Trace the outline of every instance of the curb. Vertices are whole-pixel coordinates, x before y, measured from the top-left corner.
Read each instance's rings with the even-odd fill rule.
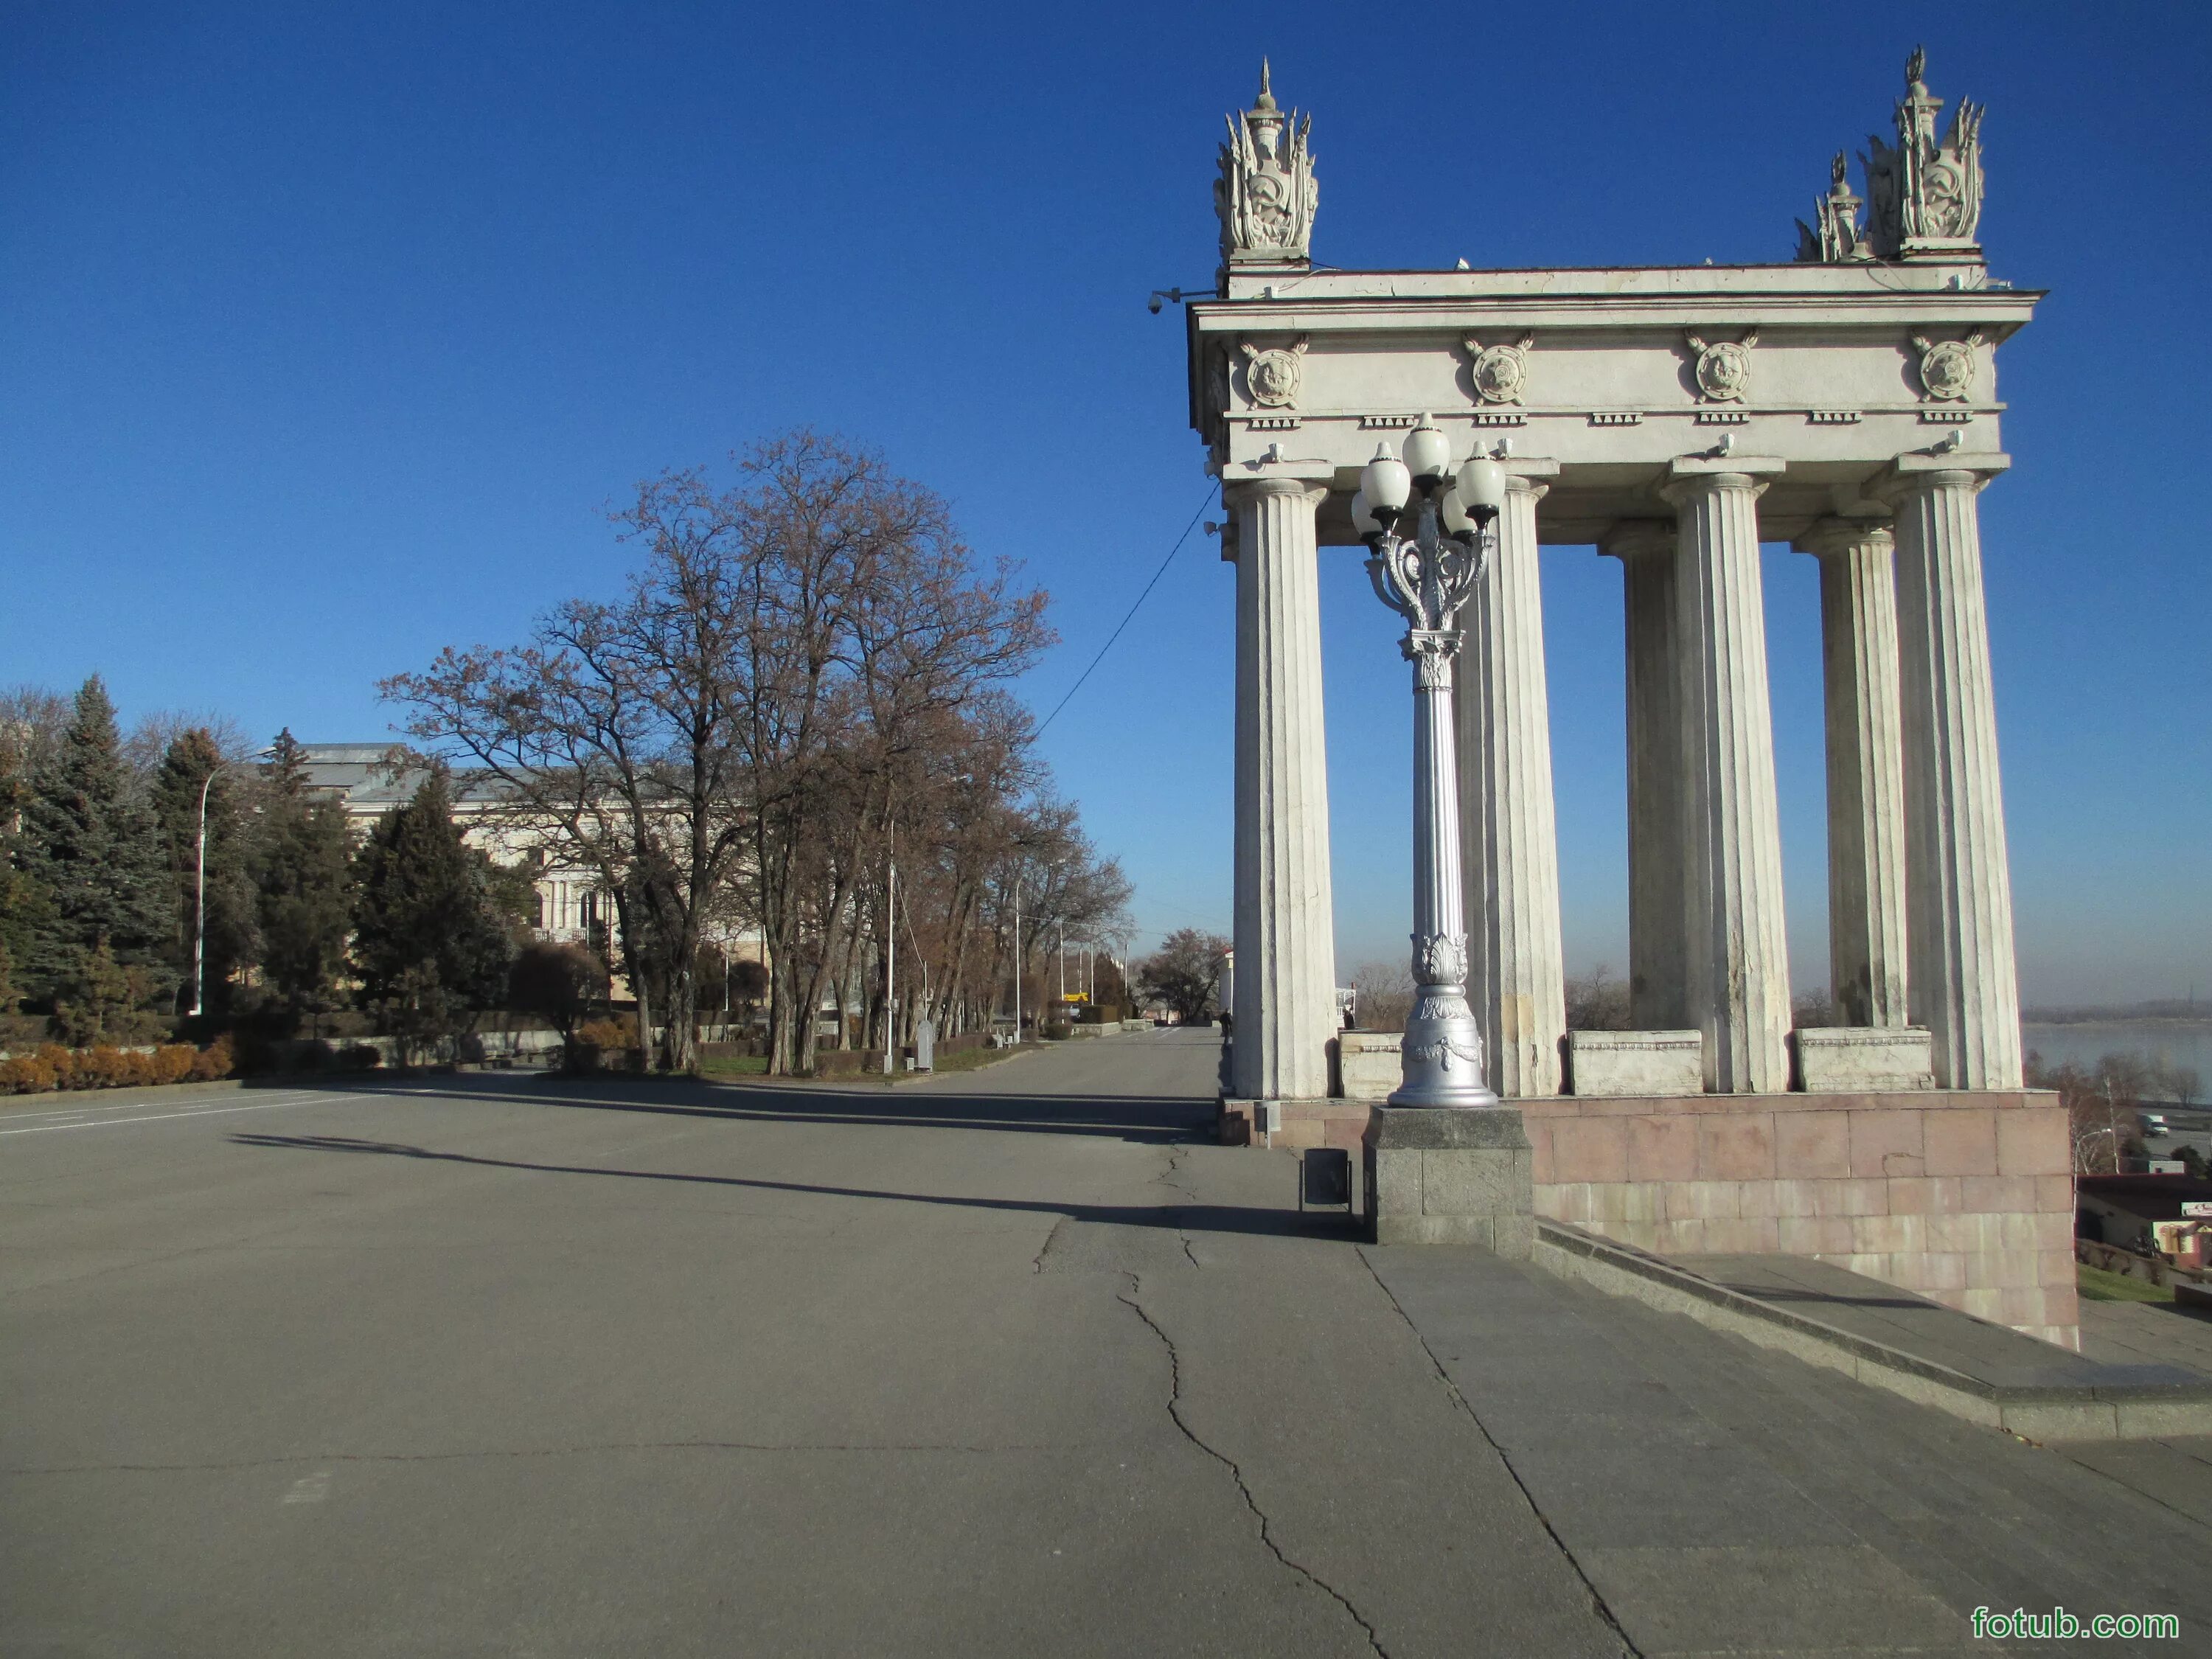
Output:
[[[878,1072],[828,1078],[811,1076],[775,1077],[751,1074],[734,1074],[720,1077],[704,1074],[690,1080],[720,1088],[782,1090],[797,1089],[845,1090],[858,1087],[894,1088],[955,1079],[989,1069],[1044,1051],[1042,1044],[1026,1044],[1018,1049],[1005,1052],[1002,1057],[957,1073],[901,1073],[887,1078]],[[654,1080],[629,1074],[608,1074],[629,1077],[631,1080]]]
[[[268,1079],[258,1078],[252,1079],[234,1079],[92,1089],[48,1089],[32,1093],[0,1097],[0,1116],[16,1110],[69,1110],[74,1109],[50,1103],[65,1101],[96,1101],[120,1106],[143,1099],[153,1103],[185,1097],[243,1091],[250,1082],[267,1086]]]
[[[2172,1380],[2108,1381],[2039,1385],[1996,1384],[1770,1304],[1703,1278],[1646,1252],[1540,1218],[1533,1263],[1559,1276],[1695,1321],[1965,1419],[2033,1441],[2122,1441],[2212,1433],[2212,1378],[2194,1377],[2172,1367]]]

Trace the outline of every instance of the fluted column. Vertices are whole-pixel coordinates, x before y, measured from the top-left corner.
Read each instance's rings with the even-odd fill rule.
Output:
[[[1900,1028],[1907,1024],[1904,777],[1899,723],[1899,672],[1893,537],[1887,525],[1831,518],[1817,524],[1795,544],[1820,559],[1825,697],[1832,991],[1844,1025]]]
[[[1555,813],[1534,507],[1548,488],[1528,474],[1557,470],[1557,462],[1513,462],[1495,546],[1463,617],[1466,637],[1457,671],[1457,744],[1465,913],[1476,923],[1469,942],[1468,996],[1485,1039],[1490,1087],[1508,1098],[1559,1093],[1565,1006]]]
[[[1678,460],[1665,494],[1679,510],[1675,590],[1687,909],[1685,958],[1691,1020],[1703,1030],[1706,1088],[1714,1092],[1777,1092],[1788,1087],[1786,1040],[1790,1021],[1779,838],[1755,502],[1765,488],[1755,474],[1781,471],[1779,460]]]
[[[2003,1089],[2021,1085],[2021,1058],[2013,923],[1976,496],[1987,478],[2009,463],[1994,456],[1900,456],[1886,489],[1895,508],[1907,858],[1909,998],[1913,1023],[1930,1030],[1937,1086],[1955,1089]]]
[[[1689,1025],[1685,975],[1686,900],[1682,855],[1682,793],[1674,571],[1679,536],[1672,520],[1621,520],[1601,541],[1601,551],[1623,562],[1626,648],[1631,1022],[1639,1030],[1680,1030]]]
[[[1235,973],[1232,1087],[1237,1098],[1316,1099],[1328,1095],[1328,1046],[1337,1027],[1315,513],[1327,489],[1293,479],[1270,479],[1234,486],[1225,494],[1238,518],[1236,726]]]

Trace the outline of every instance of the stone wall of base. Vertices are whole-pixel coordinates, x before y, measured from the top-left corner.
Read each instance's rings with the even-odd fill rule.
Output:
[[[1279,1102],[1280,1126],[1271,1140],[1273,1146],[1297,1150],[1325,1146],[1343,1148],[1358,1156],[1371,1110],[1371,1103],[1358,1100],[1319,1099]],[[1217,1118],[1218,1138],[1224,1146],[1257,1146],[1264,1139],[1254,1128],[1253,1102],[1230,1099],[1221,1101]]]
[[[2045,1340],[2079,1348],[2070,1139],[2063,1109],[2048,1091],[1912,1091],[1866,1094],[1792,1094],[1579,1099],[1564,1097],[1518,1101],[1531,1143],[1536,1213],[1668,1256],[1767,1252],[1813,1256]]]
[[[2063,1109],[2051,1092],[1909,1091],[1889,1093],[1526,1098],[1516,1101],[1531,1144],[1535,1213],[1666,1255],[1770,1252],[1814,1256],[2045,1340],[2078,1349],[2071,1146]],[[1274,1146],[1359,1148],[1371,1108],[1363,1101],[1285,1101]],[[1225,1103],[1218,1125],[1225,1144],[1254,1144],[1249,1104]]]

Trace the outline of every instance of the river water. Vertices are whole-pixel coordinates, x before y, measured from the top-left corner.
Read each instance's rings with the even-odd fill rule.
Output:
[[[2048,1024],[2022,1022],[2023,1049],[2038,1052],[2046,1064],[2056,1066],[2069,1061],[2091,1068],[2108,1053],[2132,1053],[2157,1064],[2193,1068],[2207,1086],[2212,1086],[2212,1019],[2194,1021],[2155,1019]]]

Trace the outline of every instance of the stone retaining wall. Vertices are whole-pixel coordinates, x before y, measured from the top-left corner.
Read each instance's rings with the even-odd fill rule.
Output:
[[[1665,1255],[1767,1252],[1813,1256],[2045,1340],[2078,1348],[2070,1135],[2057,1096],[2045,1091],[1909,1092],[1881,1094],[1787,1094],[1585,1099],[1564,1097],[1518,1101],[1533,1147],[1536,1212]]]
[[[2050,1091],[1911,1091],[1865,1094],[1784,1094],[1517,1099],[1533,1149],[1535,1213],[1668,1256],[1767,1252],[1813,1256],[2064,1346],[2079,1348],[2070,1141],[2064,1110]],[[1285,1101],[1275,1147],[1342,1146],[1357,1152],[1370,1108],[1365,1101]],[[1250,1103],[1226,1101],[1220,1114],[1220,1139],[1233,1145],[1252,1141]]]

